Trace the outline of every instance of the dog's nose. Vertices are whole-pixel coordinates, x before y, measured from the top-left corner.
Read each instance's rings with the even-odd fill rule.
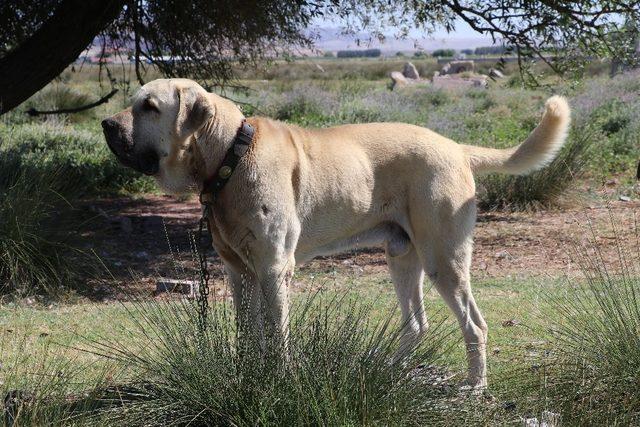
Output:
[[[105,119],[101,122],[102,128],[106,131],[112,130],[117,128],[118,125],[116,121],[110,118],[106,118],[108,119]]]

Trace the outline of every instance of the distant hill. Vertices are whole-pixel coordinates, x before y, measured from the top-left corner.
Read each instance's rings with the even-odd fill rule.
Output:
[[[432,51],[436,49],[453,49],[457,50],[466,49],[472,49],[483,46],[490,46],[494,44],[490,37],[484,37],[480,35],[471,37],[460,37],[453,34],[451,36],[428,38],[414,38],[410,37],[400,40],[390,37],[385,40],[384,43],[380,43],[376,40],[369,42],[370,34],[365,33],[361,33],[354,36],[349,36],[342,34],[338,28],[314,28],[319,37],[315,44],[316,48],[325,51],[333,51],[353,49],[359,49],[378,48],[385,54],[392,54],[398,51],[414,51],[420,49],[427,51]],[[360,38],[360,45],[356,42]]]

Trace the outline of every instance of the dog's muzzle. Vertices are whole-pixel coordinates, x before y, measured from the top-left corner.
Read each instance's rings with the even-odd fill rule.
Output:
[[[154,175],[158,173],[159,169],[159,157],[156,151],[152,148],[148,148],[139,152],[136,149],[131,132],[131,126],[125,126],[121,121],[112,117],[104,120],[101,123],[107,144],[112,152],[113,152],[122,164],[126,166],[148,175]]]

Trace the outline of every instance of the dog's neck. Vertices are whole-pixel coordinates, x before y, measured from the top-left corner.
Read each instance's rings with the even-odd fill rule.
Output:
[[[220,166],[227,152],[230,148],[244,119],[244,116],[237,106],[230,101],[217,97],[215,100],[215,109],[213,115],[195,135],[199,150],[205,165],[205,174],[201,178],[205,179],[213,175]]]

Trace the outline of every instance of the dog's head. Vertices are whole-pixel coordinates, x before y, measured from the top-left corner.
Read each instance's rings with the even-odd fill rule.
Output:
[[[143,86],[135,96],[131,107],[102,121],[102,125],[107,143],[111,150],[124,165],[156,178],[161,188],[170,193],[181,193],[196,187],[198,162],[202,163],[193,135],[211,121],[216,119],[217,105],[224,100],[216,95],[209,93],[195,82],[184,79],[162,79],[153,81]]]

